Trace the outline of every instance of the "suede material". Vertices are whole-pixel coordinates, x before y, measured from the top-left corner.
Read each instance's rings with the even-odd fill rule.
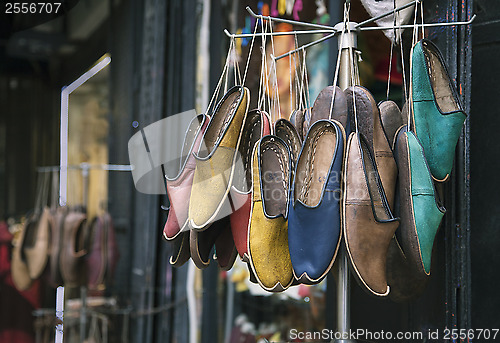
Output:
[[[319,204],[315,206],[308,206],[295,197],[295,189],[298,185],[298,178],[308,178],[308,174],[298,169],[291,191],[290,208],[288,222],[288,230],[289,248],[295,277],[301,282],[309,284],[320,282],[326,275],[332,266],[337,253],[340,241],[340,206],[341,188],[340,184],[342,169],[345,137],[342,130],[337,124],[325,120],[315,121],[305,140],[304,146],[300,154],[298,166],[306,165],[302,161],[307,158],[313,153],[320,157],[329,154],[324,149],[334,151],[333,158],[328,161],[329,169],[324,177],[325,181]],[[325,144],[319,145],[311,140],[316,140],[326,128],[335,128],[334,150]],[[316,151],[311,151],[316,147]],[[301,179],[301,183],[306,181]]]
[[[189,218],[190,226],[194,229],[202,230],[209,224],[231,213],[234,209],[230,209],[226,212],[222,213],[224,206],[228,206],[228,195],[233,179],[235,167],[238,157],[238,150],[241,138],[242,128],[248,112],[249,90],[245,87],[237,86],[229,90],[227,95],[221,100],[212,117],[203,138],[208,151],[195,155],[196,165],[189,204]],[[232,104],[225,103],[225,99],[230,99],[234,92],[241,92]],[[242,163],[238,163],[238,168],[243,168]]]
[[[399,230],[399,242],[405,256],[414,271],[426,276],[430,273],[432,249],[435,237],[445,210],[439,207],[436,202],[434,189],[429,169],[427,165],[422,147],[412,131],[401,130],[396,140],[396,154],[399,171],[399,184],[400,212],[401,222]]]
[[[280,146],[282,151],[287,151],[286,147],[282,141],[278,138],[273,136],[266,136],[256,145],[253,153],[252,164],[252,173],[253,177],[252,188],[252,206],[248,236],[248,241],[249,263],[256,278],[259,283],[265,290],[272,291],[281,291],[289,287],[293,281],[293,273],[288,244],[288,227],[286,217],[281,214],[273,218],[269,217],[264,211],[264,204],[261,192],[261,179],[266,170],[260,170],[260,165],[259,161],[261,146],[266,144],[266,142],[271,142]],[[280,160],[284,157],[276,154],[275,158]]]
[[[387,296],[389,292],[386,275],[386,269],[387,253],[390,242],[398,226],[398,221],[389,215],[387,208],[374,194],[370,194],[368,182],[372,182],[365,175],[368,171],[367,160],[368,148],[362,149],[362,144],[367,144],[360,141],[360,135],[352,133],[347,144],[346,163],[344,178],[345,182],[345,198],[343,210],[343,222],[346,247],[350,264],[361,287],[374,296]],[[383,222],[375,218],[374,213],[387,213],[386,217]]]
[[[413,104],[413,121],[412,126],[423,148],[432,176],[438,180],[445,180],[452,170],[455,150],[466,116],[460,105],[454,86],[449,78],[448,73],[438,50],[430,41],[422,40],[415,45],[412,52],[411,84]],[[438,101],[442,102],[441,108],[455,108],[459,110],[448,112],[442,112],[438,105]],[[432,52],[440,64],[431,64],[429,59]],[[434,86],[431,82],[431,77],[440,78]],[[441,94],[437,98],[436,93]]]
[[[170,204],[170,210],[164,228],[164,238],[168,240],[174,239],[181,231],[185,231],[187,227],[189,203],[194,176],[195,167],[196,165],[193,153],[199,150],[202,140],[203,135],[209,122],[208,116],[204,115],[197,115],[192,121],[186,133],[182,155],[186,158],[184,165],[180,169],[178,175],[174,178],[167,178],[166,184],[167,186],[167,193]]]
[[[435,200],[434,189],[425,160],[422,149],[417,140],[412,134],[408,134],[408,140],[411,168],[411,188],[415,223],[423,266],[426,274],[430,274],[432,251],[434,240],[444,213],[438,207]]]

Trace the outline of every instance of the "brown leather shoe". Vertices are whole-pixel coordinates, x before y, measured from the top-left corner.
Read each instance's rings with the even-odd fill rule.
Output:
[[[28,266],[29,274],[32,279],[38,279],[45,269],[48,261],[49,251],[49,243],[51,226],[53,225],[53,219],[49,208],[44,208],[41,214],[39,214],[29,220],[30,223],[26,227],[25,239],[22,253]]]
[[[302,139],[299,135],[295,127],[291,123],[291,122],[285,119],[279,119],[275,122],[274,129],[274,134],[278,137],[282,139],[287,145],[290,151],[291,173],[291,181],[294,177],[295,166],[302,147]]]
[[[91,290],[104,290],[108,283],[112,281],[114,273],[119,256],[112,219],[109,213],[104,213],[94,219],[90,227],[89,252],[87,260],[86,259],[88,274],[88,288]]]
[[[53,216],[54,224],[52,227],[51,235],[50,254],[49,264],[50,270],[50,281],[54,287],[60,286],[64,283],[61,275],[60,262],[60,257],[63,247],[63,230],[64,226],[65,218],[68,212],[68,208],[62,207],[56,210]]]
[[[83,213],[72,210],[64,217],[63,232],[62,247],[59,259],[61,275],[65,286],[70,286],[72,287],[85,285],[87,282],[87,270],[85,260],[86,255],[87,257],[87,250],[85,246],[88,231],[86,215]]]
[[[230,223],[229,217],[225,217],[210,225],[210,227],[203,231],[193,230],[190,231],[190,247],[191,257],[196,266],[201,270],[209,266],[212,249],[215,245],[218,264],[224,270],[229,270],[233,265],[237,255],[237,251],[232,238]]]
[[[13,247],[11,265],[11,273],[13,282],[15,287],[20,291],[24,291],[30,288],[34,280],[30,277],[28,266],[22,256],[22,248],[25,243],[26,235],[26,228],[30,225],[35,225],[31,221],[31,219],[27,219],[21,230],[18,235],[13,241]]]
[[[321,91],[318,95],[311,110],[310,127],[315,122],[322,119],[335,120],[340,124],[344,130],[348,129],[348,117],[347,100],[344,92],[337,86],[328,86]],[[333,107],[332,100],[335,105]]]
[[[386,275],[386,261],[389,244],[398,226],[398,219],[393,216],[378,175],[376,166],[367,144],[359,133],[351,133],[347,146],[346,165],[344,175],[344,187],[343,224],[346,247],[351,267],[360,286],[370,294],[377,296],[387,296],[389,292]]]
[[[386,135],[387,139],[390,144],[392,150],[394,150],[395,141],[397,132],[402,126],[407,124],[407,114],[405,118],[405,115],[399,108],[397,104],[391,100],[383,101],[378,104],[382,126]]]
[[[378,108],[374,99],[370,92],[366,88],[359,86],[347,88],[346,94],[350,118],[354,118],[354,110],[353,91],[356,97],[355,101],[357,110],[356,113],[359,133],[364,137],[369,151],[375,163],[375,169],[379,176],[381,184],[391,211],[394,211],[394,199],[396,186],[397,172],[397,166],[392,151],[391,145],[386,135]]]
[[[185,264],[190,258],[190,242],[189,244],[190,236],[190,230],[185,232],[181,232],[177,237],[172,240],[172,254],[169,261],[174,267],[179,267]]]

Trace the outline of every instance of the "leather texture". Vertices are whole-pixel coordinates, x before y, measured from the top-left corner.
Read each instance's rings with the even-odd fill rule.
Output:
[[[390,287],[390,291],[389,298],[393,301],[400,303],[407,302],[416,298],[423,293],[430,278],[427,275],[415,272],[403,251],[395,235],[389,246],[387,261],[387,280]]]
[[[390,100],[379,102],[378,107],[380,114],[381,121],[384,132],[390,145],[391,149],[394,149],[395,141],[397,132],[402,126],[407,125],[407,115],[405,116],[401,111],[398,106],[394,101]]]
[[[11,265],[11,274],[14,285],[19,291],[24,291],[30,288],[33,283],[33,280],[30,276],[28,266],[22,256],[22,248],[24,244],[26,237],[26,229],[29,225],[33,225],[36,223],[32,223],[30,219],[28,219],[23,226],[17,237],[13,241],[13,245]]]
[[[435,190],[429,168],[427,164],[423,149],[413,131],[401,130],[398,135],[396,146],[396,156],[399,172],[398,188],[400,200],[400,212],[401,222],[398,234],[400,237],[399,242],[406,257],[414,270],[422,274],[430,275],[432,251],[434,240],[444,213],[445,209],[437,203]]]
[[[228,195],[233,179],[236,162],[238,158],[238,150],[241,138],[242,128],[248,112],[249,96],[249,90],[242,86],[235,86],[228,91],[218,104],[203,136],[206,149],[195,154],[196,164],[189,204],[189,219],[190,227],[201,231],[217,219],[231,213],[231,210],[220,215],[221,210],[228,202]]]
[[[290,255],[293,267],[294,276],[300,283],[311,284],[320,282],[327,274],[333,265],[340,245],[341,232],[340,209],[342,168],[345,142],[345,135],[342,128],[335,122],[327,120],[317,120],[310,129],[306,138],[296,167],[295,178],[292,184],[288,223],[288,238]]]
[[[212,249],[216,245],[216,254],[219,265],[223,270],[227,270],[231,268],[234,263],[237,253],[232,237],[229,217],[225,217],[211,224],[210,227],[203,231],[193,230],[190,231],[190,251],[192,260],[199,269],[203,269],[209,266]]]
[[[209,122],[209,117],[204,114],[200,114],[192,120],[186,132],[183,144],[180,163],[177,175],[170,177],[167,174],[166,181],[167,194],[170,204],[170,210],[164,228],[163,235],[166,240],[172,240],[183,231],[188,230],[188,216],[189,202],[196,164],[193,152],[199,150],[202,140],[203,134]]]
[[[287,145],[290,152],[291,170],[292,173],[289,179],[293,180],[294,175],[295,167],[302,145],[302,139],[299,135],[296,129],[291,122],[285,119],[281,118],[276,121],[274,125],[274,135],[282,139]]]
[[[74,210],[71,210],[64,218],[62,244],[59,261],[61,274],[65,286],[75,287],[78,286],[86,285],[88,272],[85,260],[88,253],[85,244],[88,232],[87,220],[85,214]]]
[[[290,121],[295,127],[301,139],[305,138],[304,137],[303,133],[303,129],[305,117],[305,112],[302,108],[298,110],[294,110],[291,115],[290,117]]]
[[[288,227],[287,220],[289,195],[288,191],[290,182],[290,153],[285,143],[276,136],[269,135],[262,138],[260,142],[255,146],[252,161],[253,180],[252,185],[252,206],[248,236],[249,263],[256,279],[264,290],[278,292],[286,289],[293,283],[293,273],[288,244]]]
[[[190,230],[185,232],[181,232],[177,237],[172,240],[172,254],[169,261],[171,265],[175,267],[179,267],[185,264],[190,258]]]
[[[89,254],[86,260],[88,273],[88,288],[91,290],[104,290],[109,283],[113,280],[114,273],[119,257],[119,253],[114,230],[112,219],[109,213],[104,213],[94,219],[90,227],[89,240]]]
[[[347,144],[346,163],[344,178],[343,228],[347,253],[353,273],[361,287],[371,295],[381,297],[389,295],[389,287],[387,283],[386,270],[387,251],[391,240],[398,226],[398,219],[394,217],[388,204],[377,172],[375,163],[366,142],[360,133],[351,133]]]
[[[233,184],[230,191],[230,198],[236,210],[230,214],[230,220],[232,235],[240,257],[245,261],[249,260],[247,248],[248,242],[248,228],[250,220],[251,202],[252,175],[251,162],[253,149],[259,140],[264,136],[270,134],[270,125],[268,115],[263,111],[257,110],[253,110],[248,112],[247,118],[243,130],[243,136],[239,149],[243,162],[244,169],[236,169]]]
[[[386,198],[390,208],[394,212],[394,202],[397,172],[397,168],[392,151],[391,144],[382,125],[381,116],[375,101],[372,95],[366,88],[359,86],[347,88],[346,93],[350,117],[354,119],[354,108],[353,93],[356,98],[355,101],[356,107],[357,123],[359,132],[366,142],[371,155],[375,161],[376,171],[379,177]]]
[[[311,127],[316,121],[323,119],[329,119],[336,120],[341,125],[344,130],[348,130],[348,121],[347,100],[343,91],[337,86],[328,86],[321,91],[318,95],[311,110],[311,116],[310,123]]]
[[[451,172],[453,165],[455,150],[466,116],[459,101],[458,94],[446,68],[443,57],[438,49],[431,41],[423,39],[413,47],[411,57],[411,74],[412,120],[411,127],[421,143],[433,178],[438,181],[445,181]]]
[[[61,274],[60,262],[60,257],[63,247],[64,226],[65,218],[68,213],[69,209],[65,207],[61,207],[56,209],[54,216],[53,215],[54,223],[51,233],[50,258],[49,257],[50,275],[50,281],[54,287],[63,285],[63,280]]]
[[[26,227],[25,239],[22,249],[22,255],[24,255],[24,259],[28,267],[30,278],[35,280],[41,276],[47,265],[49,255],[50,241],[50,232],[53,222],[51,212],[49,208],[44,208],[42,212],[33,218]]]

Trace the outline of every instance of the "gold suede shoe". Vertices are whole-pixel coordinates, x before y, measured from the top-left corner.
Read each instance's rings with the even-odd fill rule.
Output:
[[[245,121],[248,110],[249,98],[249,90],[242,86],[235,86],[228,91],[217,105],[203,137],[203,143],[198,153],[194,153],[196,164],[189,206],[189,221],[191,229],[204,230],[211,223],[228,215],[235,210],[229,204],[228,195],[233,179],[235,168],[243,168],[241,160],[238,156],[238,149],[242,134],[242,127]]]
[[[254,148],[252,162],[252,205],[248,238],[249,263],[254,274],[261,287],[268,291],[279,292],[288,288],[293,283],[293,272],[288,243],[288,226],[287,221],[290,178],[291,173],[290,166],[290,153],[285,143],[279,137],[269,135],[264,137]]]

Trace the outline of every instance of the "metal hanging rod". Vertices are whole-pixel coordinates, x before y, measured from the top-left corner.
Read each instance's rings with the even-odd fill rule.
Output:
[[[257,19],[274,21],[284,23],[306,27],[312,28],[316,30],[280,32],[249,34],[232,34],[225,28],[224,33],[231,38],[250,38],[254,36],[273,36],[290,35],[303,34],[326,33],[339,32],[336,28],[326,25],[317,24],[285,19],[256,14],[248,5],[246,9],[251,16]],[[364,25],[375,21],[417,4],[423,0],[416,0],[375,17],[364,21],[355,25],[355,30],[363,25]]]
[[[66,169],[71,170],[85,170],[96,169],[112,171],[129,171],[133,170],[133,166],[129,165],[109,164],[96,164],[82,163],[77,165],[68,165]],[[40,173],[44,172],[59,171],[62,169],[61,166],[47,166],[43,167],[39,167],[35,170]]]
[[[469,25],[475,20],[476,16],[475,13],[469,21],[456,22],[434,23],[410,25],[405,25],[385,27],[358,27],[359,23],[353,26],[358,28],[353,31],[369,31],[380,30],[399,29],[419,27],[441,27],[452,26]],[[275,61],[288,56],[292,54],[315,45],[335,36],[340,30],[337,31],[337,32],[331,35],[326,36],[322,38],[307,44],[281,55],[273,58]]]
[[[336,31],[334,27],[326,25],[317,24],[298,21],[267,16],[257,14],[247,5],[246,9],[249,14],[253,17],[258,19],[267,20],[295,25],[317,29],[331,30],[331,31],[335,30]],[[415,5],[421,2],[423,0],[416,0],[406,4],[384,13],[378,16],[371,18],[360,23],[356,24],[356,28],[360,27],[364,25],[375,21],[391,15],[402,10]]]
[[[286,57],[294,53],[299,51],[304,50],[309,47],[317,44],[334,37],[337,33],[338,32],[335,32],[331,34],[321,38],[317,40],[310,43],[304,45],[296,49],[290,51],[277,57],[274,57],[271,53],[271,58],[274,60],[278,60],[282,58]]]
[[[384,30],[401,29],[419,27],[438,27],[453,26],[468,25],[472,23],[475,19],[476,18],[476,14],[474,14],[469,21],[454,22],[432,23],[425,24],[408,25],[404,25],[385,27],[364,27],[358,28],[358,30],[363,31]]]
[[[228,37],[233,38],[249,38],[263,36],[273,36],[296,35],[305,34],[332,33],[336,33],[337,31],[333,29],[323,30],[314,30],[296,31],[270,32],[265,33],[247,34],[232,34],[226,29],[224,29],[224,32]]]

